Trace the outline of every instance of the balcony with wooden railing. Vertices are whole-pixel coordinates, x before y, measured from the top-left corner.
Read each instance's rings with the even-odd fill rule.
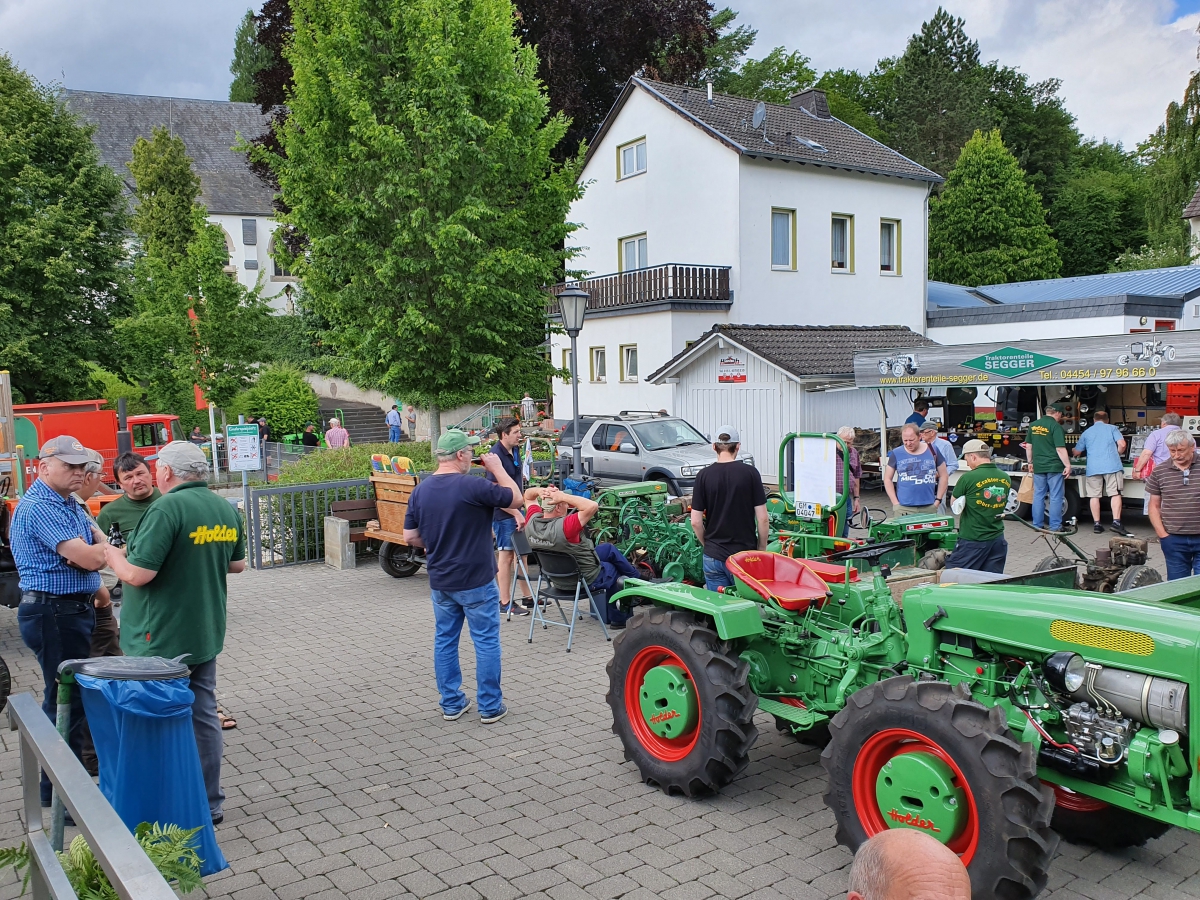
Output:
[[[641,269],[561,283],[548,289],[554,296],[570,286],[589,292],[587,307],[588,312],[632,307],[669,301],[704,303],[730,303],[730,267],[677,264],[665,264]],[[549,311],[552,315],[558,313],[557,303],[551,302]]]

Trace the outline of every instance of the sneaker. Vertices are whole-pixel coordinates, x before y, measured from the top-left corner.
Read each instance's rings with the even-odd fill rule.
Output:
[[[1095,534],[1101,534],[1105,531],[1104,527],[1100,522],[1095,522],[1093,530]],[[1113,531],[1117,530],[1115,525]]]
[[[499,721],[506,716],[508,710],[507,706],[502,704],[498,711],[490,715],[482,716],[480,720],[482,724],[492,724]]]
[[[1132,533],[1125,528],[1120,520],[1114,520],[1111,527],[1111,530],[1119,535],[1127,537],[1132,536]]]
[[[455,721],[462,717],[471,707],[472,702],[469,698],[465,704],[459,711],[452,713],[447,713],[443,711],[443,719],[447,721]]]
[[[223,812],[219,812],[211,815],[212,823],[214,826],[222,824],[224,819]]]
[[[501,614],[504,615],[527,616],[531,614],[530,610],[519,604],[511,604],[508,606],[501,606]]]

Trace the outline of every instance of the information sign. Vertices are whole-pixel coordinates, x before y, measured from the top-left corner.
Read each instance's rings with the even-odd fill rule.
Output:
[[[226,445],[228,457],[228,467],[230,471],[254,471],[262,468],[261,449],[259,430],[257,424],[246,424],[242,425],[228,425],[226,433]]]

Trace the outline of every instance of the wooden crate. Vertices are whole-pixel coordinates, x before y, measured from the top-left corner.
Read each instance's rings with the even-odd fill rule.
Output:
[[[369,477],[375,491],[377,514],[381,531],[402,535],[409,497],[417,482],[416,477],[411,475],[375,474]]]

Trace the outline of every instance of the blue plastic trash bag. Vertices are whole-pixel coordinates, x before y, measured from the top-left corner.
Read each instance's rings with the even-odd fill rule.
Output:
[[[569,477],[563,477],[563,492],[568,494],[587,498],[591,499],[591,492],[587,481],[580,479],[576,479]]]
[[[101,791],[132,833],[141,822],[179,825],[182,829],[203,828],[195,837],[203,877],[228,868],[215,838],[192,722],[193,695],[187,677],[168,680],[118,680],[75,674],[79,684],[98,759]]]

